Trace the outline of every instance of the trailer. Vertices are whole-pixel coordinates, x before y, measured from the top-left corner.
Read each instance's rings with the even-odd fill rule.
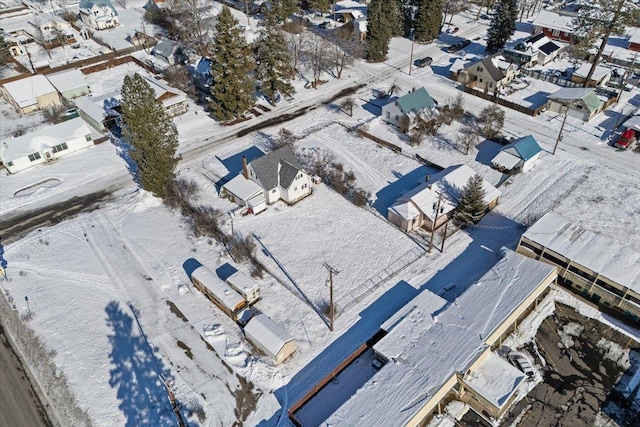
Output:
[[[201,266],[192,271],[191,280],[194,286],[227,315],[235,321],[246,324],[248,320],[246,311],[247,301],[242,295],[229,286],[208,268]]]
[[[237,271],[227,278],[226,281],[228,285],[244,297],[248,303],[252,304],[258,301],[261,296],[259,285],[247,275],[240,271]]]

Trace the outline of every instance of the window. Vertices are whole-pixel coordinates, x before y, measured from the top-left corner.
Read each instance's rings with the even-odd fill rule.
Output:
[[[9,167],[12,167],[13,166],[13,162],[11,161],[7,163],[8,168]]]
[[[558,30],[553,30],[552,33],[552,35],[557,37],[558,36],[560,35],[560,31]]]
[[[91,141],[92,139],[90,134],[89,134],[85,135],[86,142],[87,141]]]
[[[271,193],[276,193],[276,189],[275,188],[271,190]]]
[[[395,120],[398,121],[399,120],[399,116],[397,115],[395,115]]]
[[[481,67],[477,67],[477,71],[479,72],[483,72],[483,68]]]
[[[493,87],[493,82],[489,82],[489,87],[493,88],[491,87]]]
[[[302,187],[302,189],[306,189],[308,185],[309,184],[304,184]]]
[[[64,144],[60,144],[53,147],[53,153],[55,153],[68,149],[68,147],[66,143],[62,143]]]
[[[30,154],[28,157],[31,162],[32,162],[41,158],[41,157],[40,153],[36,152],[37,153]]]
[[[481,78],[479,78],[479,82],[482,83],[483,81],[483,79]]]
[[[565,268],[567,267],[567,263],[547,252],[546,252],[541,256],[544,258],[554,263],[555,264]]]
[[[390,117],[390,113],[388,110],[386,113],[386,118],[389,119]]]

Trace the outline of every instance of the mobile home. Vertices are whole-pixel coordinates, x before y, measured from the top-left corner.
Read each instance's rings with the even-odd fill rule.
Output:
[[[204,266],[200,266],[193,271],[191,275],[191,280],[195,287],[226,314],[235,321],[238,321],[242,315],[243,309],[247,306],[247,302],[243,296],[229,286],[210,270]]]
[[[248,303],[252,304],[258,301],[261,297],[259,285],[247,275],[240,271],[237,271],[226,279],[226,283],[245,298]]]

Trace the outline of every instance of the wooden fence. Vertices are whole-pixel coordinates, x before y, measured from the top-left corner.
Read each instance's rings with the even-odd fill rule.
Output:
[[[362,136],[375,142],[382,146],[391,150],[397,153],[401,153],[402,152],[402,148],[396,145],[386,141],[373,135],[368,133],[362,129],[358,129],[358,133]]]
[[[302,427],[302,423],[295,417],[295,412],[297,411],[322,389],[325,385],[331,381],[351,363],[369,348],[369,344],[364,343],[345,359],[334,369],[327,375],[323,378],[310,390],[301,398],[292,405],[288,410],[289,419],[298,427]]]
[[[583,87],[583,83],[574,82],[563,77],[550,74],[546,74],[541,70],[521,69],[520,71],[524,74],[538,80],[546,81],[557,85],[570,88],[574,88]]]
[[[504,99],[499,97],[492,94],[484,93],[475,89],[473,85],[469,85],[464,87],[466,92],[495,103],[520,112],[532,116],[537,116],[542,110],[546,108],[546,104],[541,105],[535,109],[531,109],[521,105]]]

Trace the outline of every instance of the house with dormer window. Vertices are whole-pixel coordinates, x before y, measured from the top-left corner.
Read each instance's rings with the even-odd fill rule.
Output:
[[[101,30],[115,27],[119,25],[118,14],[110,0],[81,0],[79,6],[80,14],[79,12],[80,19],[84,24],[93,28],[96,30]]]

